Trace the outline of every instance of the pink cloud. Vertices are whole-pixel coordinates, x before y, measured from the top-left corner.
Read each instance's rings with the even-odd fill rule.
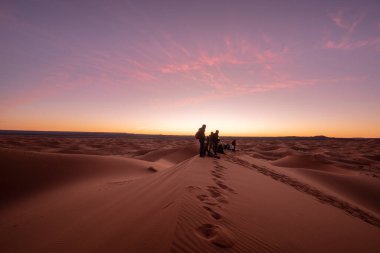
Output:
[[[201,69],[205,67],[209,67],[223,65],[223,64],[230,65],[238,65],[246,63],[233,55],[227,53],[214,56],[210,56],[206,54],[202,53],[196,60],[193,60],[187,63],[175,64],[168,64],[160,68],[161,73],[175,73],[188,72]]]
[[[360,22],[364,19],[365,15],[366,14],[363,14],[359,16],[350,22],[344,13],[343,10],[339,10],[335,13],[333,13],[329,15],[330,19],[333,21],[336,26],[348,32],[349,33],[353,33]]]
[[[59,96],[67,92],[71,92],[74,90],[89,86],[92,88],[101,88],[103,91],[114,92],[127,85],[135,87],[136,81],[140,82],[149,83],[157,79],[153,71],[150,71],[148,67],[132,59],[127,60],[127,64],[123,59],[108,56],[96,51],[87,51],[83,54],[77,54],[75,60],[58,64],[50,69],[46,69],[45,75],[39,80],[32,87],[27,90],[21,90],[16,92],[11,96],[6,96],[2,97],[0,105],[0,113],[15,107],[21,106],[46,99],[52,96]],[[138,88],[146,90],[151,88],[145,85]],[[82,69],[88,70],[85,73],[81,72]]]
[[[240,65],[245,63],[244,61],[239,59],[235,56],[234,55],[229,53],[224,53],[226,54],[222,54],[215,56],[209,56],[205,54],[202,54],[199,58],[198,62],[202,65],[210,66],[226,64],[233,65]]]
[[[200,72],[200,77],[197,79],[205,83],[209,86],[214,89],[219,90],[223,89],[225,86],[230,80],[225,76],[223,72],[219,71],[213,72],[204,70]]]
[[[220,89],[216,91],[215,90],[205,94],[193,96],[182,98],[172,101],[168,104],[164,105],[164,107],[172,107],[185,106],[199,104],[203,103],[207,101],[218,100],[230,97],[234,97],[243,96],[249,94],[276,91],[274,90],[289,89],[294,88],[300,86],[308,86],[313,85],[320,82],[326,82],[332,80],[325,80],[311,79],[309,80],[291,80],[275,81],[253,85],[246,85],[236,84],[229,86],[225,86]]]
[[[276,67],[284,62],[284,57],[288,52],[288,48],[283,48],[279,53],[269,48],[261,49],[252,42],[237,38],[224,37],[223,42],[224,47],[217,49],[220,51],[212,55],[202,50],[192,58],[188,57],[182,57],[182,62],[178,64],[174,63],[170,63],[160,67],[157,69],[163,74],[171,74],[180,75],[194,81],[199,85],[205,85],[215,91],[220,92],[224,91],[226,87],[235,87],[236,76],[232,78],[228,76],[237,73],[243,69],[247,70],[246,75],[254,75],[255,79],[264,75],[271,79],[276,78],[277,74]],[[241,69],[240,65],[247,65]]]
[[[226,86],[234,86],[232,79],[236,79],[236,77],[230,79],[229,75],[237,73],[243,69],[247,69],[247,75],[255,74],[255,78],[265,75],[269,78],[272,78],[267,75],[276,76],[276,67],[284,62],[285,56],[288,52],[288,48],[283,48],[279,53],[268,47],[267,41],[271,39],[267,36],[263,39],[261,48],[256,44],[259,42],[248,41],[239,37],[235,37],[225,36],[222,40],[222,46],[216,49],[198,49],[198,53],[193,53],[192,57],[188,57],[186,53],[181,53],[181,51],[191,52],[179,44],[175,47],[183,47],[183,50],[177,51],[183,55],[177,55],[173,58],[168,59],[165,64],[157,68],[160,73],[165,74],[179,75],[194,81],[199,84],[204,85],[219,91]],[[246,65],[246,67],[240,68],[241,65]],[[208,52],[214,52],[212,55]],[[165,37],[170,39],[170,36]]]
[[[368,46],[375,46],[378,51],[380,44],[380,37],[374,39],[355,41],[349,41],[348,39],[344,39],[340,41],[335,41],[329,40],[324,43],[324,48],[331,49],[346,50],[350,50]]]
[[[212,55],[201,53],[194,59],[190,59],[186,62],[177,64],[173,63],[167,64],[159,68],[159,72],[166,74],[190,74],[194,76],[201,75],[203,80],[210,76],[210,72],[215,76],[219,76],[218,78],[208,79],[212,81],[211,86],[220,87],[220,83],[226,82],[229,78],[224,73],[220,71],[220,67],[223,66],[233,67],[239,65],[247,65],[258,64],[266,71],[272,71],[275,65],[282,62],[285,54],[287,54],[287,48],[285,48],[280,52],[275,52],[270,49],[261,50],[244,40],[237,41],[233,41],[228,37],[224,37],[224,43],[225,47],[223,51],[218,54]],[[223,82],[219,81],[215,82],[215,79],[219,79]]]
[[[135,71],[130,71],[129,74],[136,79],[140,81],[151,81],[157,79],[154,76],[146,72],[139,70],[133,70]]]
[[[340,28],[345,29],[347,28],[346,25],[343,24],[343,11],[341,10],[339,10],[335,13],[333,13],[329,15],[331,20],[335,23],[336,26]]]
[[[261,65],[267,70],[272,70],[272,64],[276,59],[278,55],[274,53],[270,50],[266,50],[262,52],[257,52],[255,55],[257,62]]]
[[[169,44],[170,45],[175,48],[177,49],[186,56],[188,57],[192,56],[191,55],[190,51],[183,46],[175,40],[174,40],[170,34],[166,33],[162,33],[163,35],[163,36]]]
[[[356,19],[351,17],[351,21],[349,21],[350,17],[346,16],[342,9],[337,11],[337,12],[329,15],[330,19],[334,22],[336,26],[344,30],[345,31],[339,40],[333,39],[327,39],[323,44],[323,48],[328,49],[347,50],[351,50],[366,47],[371,47],[369,46],[375,47],[375,50],[378,51],[380,50],[380,37],[363,39],[361,40],[354,40],[352,34],[356,29],[360,22],[365,18],[366,14],[364,13],[360,15],[356,15]]]
[[[170,73],[187,72],[201,68],[200,67],[199,65],[192,63],[188,64],[178,64],[180,65],[170,64],[165,66],[161,68],[160,69],[161,72],[166,74]]]
[[[283,56],[288,52],[284,49],[280,53],[268,48],[261,50],[251,42],[243,39],[226,37],[222,42],[224,46],[213,50],[209,48],[198,49],[197,53],[190,53],[191,51],[167,35],[168,45],[157,40],[151,50],[144,52],[149,56],[149,51],[158,52],[164,56],[161,63],[139,54],[134,57],[125,58],[120,54],[111,51],[107,52],[87,49],[75,54],[75,58],[56,66],[56,69],[61,69],[66,76],[55,76],[46,82],[46,86],[50,86],[50,81],[54,80],[56,86],[52,90],[36,87],[35,91],[26,96],[19,96],[21,101],[13,101],[13,105],[31,102],[35,100],[41,100],[51,95],[58,94],[68,89],[75,89],[84,85],[89,85],[109,91],[114,91],[127,85],[133,86],[137,83],[151,84],[165,80],[165,75],[173,74],[177,80],[192,80],[195,86],[201,86],[210,91],[210,95],[199,98],[188,98],[178,104],[199,103],[205,100],[222,98],[228,96],[234,96],[248,92],[257,92],[281,88],[278,83],[276,87],[266,86],[258,86],[249,90],[241,88],[234,77],[228,76],[242,71],[237,66],[246,65],[246,70],[255,67],[255,78],[257,78],[257,71],[273,71],[276,64],[280,63]],[[140,85],[142,89],[151,89],[150,85]],[[251,73],[246,72],[248,78]],[[86,70],[80,74],[82,69]],[[257,68],[259,64],[262,68]]]
[[[236,91],[235,95],[241,95],[253,93],[266,92],[283,89],[287,89],[294,88],[300,86],[307,86],[315,84],[315,83],[319,81],[315,79],[305,80],[291,80],[283,79],[285,80],[280,80],[272,81],[265,83],[258,84],[251,86],[244,86],[242,85],[235,87],[235,91]]]
[[[230,38],[229,37],[225,37],[223,40],[225,45],[228,50],[232,49],[231,48],[232,43]]]
[[[251,85],[247,85],[239,84],[235,83],[234,85],[226,86],[221,89],[217,91],[213,91],[206,94],[183,98],[176,100],[173,105],[178,106],[185,106],[189,105],[200,104],[207,101],[214,100],[218,100],[223,99],[229,97],[235,97],[242,96],[250,94],[268,92],[279,90],[289,89],[293,89],[299,87],[304,87],[316,85],[320,84],[324,84],[344,82],[357,81],[364,81],[363,77],[349,76],[345,76],[332,78],[322,79],[290,79],[284,76],[279,77],[272,81]],[[171,106],[171,104],[166,106]]]
[[[142,69],[146,67],[141,63],[135,60],[131,59],[127,59],[128,62],[132,65],[136,67]]]

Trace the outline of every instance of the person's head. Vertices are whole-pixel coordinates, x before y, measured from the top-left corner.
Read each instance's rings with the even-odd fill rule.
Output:
[[[211,132],[210,135],[213,135],[215,133]]]
[[[219,132],[219,130],[216,130],[217,135]]]
[[[204,125],[203,123],[202,128],[205,129],[206,127],[205,123]]]

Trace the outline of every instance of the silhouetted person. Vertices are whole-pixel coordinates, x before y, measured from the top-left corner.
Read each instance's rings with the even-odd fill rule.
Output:
[[[212,145],[212,147],[214,154],[217,154],[217,150],[219,139],[219,130],[216,130],[216,131],[213,135],[211,139]]]
[[[205,155],[206,150],[205,143],[205,132],[206,126],[205,124],[200,128],[199,128],[198,132],[196,134],[196,138],[199,139],[200,147],[200,152],[199,150],[200,157],[204,157]]]
[[[208,156],[212,156],[213,155],[212,152],[212,147],[213,149],[212,143],[212,139],[214,134],[212,131],[208,137],[207,135],[206,141],[207,143],[206,148]]]
[[[221,143],[220,142],[217,146],[217,152],[223,154],[225,154],[224,149],[224,145]]]
[[[206,150],[205,153],[209,155],[211,154],[209,152],[211,144],[210,141],[211,138],[210,137],[213,133],[212,131],[210,135],[206,137],[205,150]]]
[[[234,140],[232,141],[233,151],[236,151],[236,140]]]

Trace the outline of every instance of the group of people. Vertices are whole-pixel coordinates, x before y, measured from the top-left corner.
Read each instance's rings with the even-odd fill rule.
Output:
[[[199,128],[195,136],[195,138],[199,140],[200,145],[200,149],[199,153],[200,157],[205,157],[206,155],[214,157],[217,156],[217,153],[224,153],[224,148],[230,149],[234,151],[236,150],[236,140],[232,141],[231,145],[229,144],[224,145],[220,143],[219,134],[219,130],[216,130],[215,133],[211,131],[210,135],[206,136],[206,126],[204,123],[201,128]]]

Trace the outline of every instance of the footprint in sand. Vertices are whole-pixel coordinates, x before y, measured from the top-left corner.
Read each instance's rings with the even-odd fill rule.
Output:
[[[191,192],[198,190],[201,190],[201,188],[196,186],[188,186],[187,189],[190,193]]]
[[[232,193],[236,194],[235,190],[231,188],[225,184],[221,181],[217,179],[214,180],[215,182],[221,189],[226,190]]]
[[[214,186],[208,186],[207,188],[212,197],[215,198],[222,196],[221,192],[218,190],[220,189]]]
[[[215,169],[214,172],[220,174],[220,175],[224,175],[225,173],[224,174],[223,170],[221,170]]]
[[[226,169],[218,167],[214,167],[214,169],[212,171],[220,173],[224,173],[222,174],[226,173],[223,171]]]
[[[214,163],[214,166],[218,168],[222,168],[224,169],[226,168],[218,163]]]
[[[215,186],[208,186],[207,189],[209,192],[211,196],[212,197],[218,201],[218,202],[223,203],[228,203],[228,202],[221,193],[219,188]]]
[[[211,224],[204,224],[197,228],[197,233],[201,238],[206,240],[221,248],[229,248],[233,246],[234,245],[233,238],[232,234],[226,229],[223,227],[217,225]]]
[[[225,169],[224,167],[215,166],[215,171],[219,172],[223,172]]]
[[[223,179],[224,178],[222,173],[215,171],[211,171],[212,176],[217,177],[215,178]]]
[[[203,202],[207,200],[208,198],[208,196],[204,194],[200,194],[202,195],[198,195],[197,198],[201,201]]]
[[[216,161],[215,163],[214,161],[214,165],[215,167],[224,169],[226,168],[221,165]]]
[[[221,214],[220,214],[212,209],[212,208],[207,206],[203,206],[203,208],[209,212],[212,217],[216,220],[218,220],[222,218]]]
[[[200,200],[202,203],[213,206],[220,206],[217,204],[219,203],[214,200],[209,198],[211,197],[209,197],[209,196],[205,194],[201,194],[201,195],[196,196],[198,200]]]

